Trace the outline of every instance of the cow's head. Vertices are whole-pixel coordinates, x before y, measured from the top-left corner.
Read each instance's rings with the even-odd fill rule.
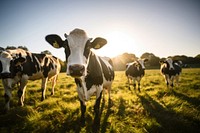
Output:
[[[66,40],[62,40],[60,36],[54,34],[48,35],[45,37],[46,41],[56,48],[61,48],[62,46],[65,50],[66,59],[67,67],[67,71],[66,69],[67,75],[74,77],[78,77],[85,76],[87,73],[87,69],[88,58],[91,52],[90,50],[93,48],[95,49],[99,49],[107,43],[108,42],[104,39],[99,37],[94,39],[93,42],[91,38],[88,38],[84,30],[78,29],[73,29],[75,30],[71,31],[69,35],[65,34],[65,36]]]
[[[0,54],[0,67],[1,71],[0,73],[0,77],[4,79],[7,78],[11,78],[15,75],[18,70],[19,72],[20,66],[24,61],[25,63],[25,58],[20,55],[22,54],[20,54],[17,56],[13,57],[10,53],[6,51],[2,51]]]
[[[144,65],[146,61],[147,63],[148,59],[144,58],[145,59],[139,59],[136,61],[138,65],[138,67],[142,68],[140,69],[145,69],[145,65]]]
[[[169,70],[174,70],[173,61],[171,58],[168,58],[163,61],[162,59],[160,62],[161,65],[165,63],[168,69],[169,67]]]

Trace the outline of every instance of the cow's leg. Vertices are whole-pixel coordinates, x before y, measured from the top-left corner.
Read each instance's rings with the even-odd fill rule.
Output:
[[[4,87],[5,95],[4,93],[5,103],[5,111],[8,111],[10,108],[10,100],[12,96],[11,89],[12,88],[10,88],[6,85],[6,81],[4,80],[2,80],[2,82]]]
[[[24,102],[23,104],[25,98],[25,94],[26,86],[28,82],[28,80],[22,79],[20,83],[20,86],[17,93],[18,93],[19,100],[18,104],[22,106],[24,106]]]
[[[128,82],[128,87],[130,91],[130,80],[128,76],[127,78]]]
[[[138,90],[140,93],[140,85],[141,77],[137,77],[138,86]]]
[[[133,85],[135,91],[136,89],[136,81],[137,80],[133,79]]]
[[[102,92],[100,92],[99,97],[97,94],[96,104],[95,102],[94,109],[95,115],[94,119],[93,132],[98,132],[100,127],[100,116],[99,112],[101,100]]]
[[[174,76],[172,76],[170,81],[171,81],[170,85],[173,89],[174,85]]]
[[[169,85],[169,76],[168,75],[164,75],[165,81],[168,88]]]
[[[7,86],[4,80],[2,80],[2,82],[4,87],[5,95],[4,93],[5,103],[5,111],[7,112],[10,108],[10,102],[12,95],[12,89]]]
[[[179,86],[179,75],[176,75],[175,78],[176,85]]]
[[[84,126],[85,122],[85,118],[86,106],[84,101],[83,103],[83,101],[79,99],[80,100],[81,112],[81,124],[83,124]]]
[[[99,97],[98,95],[94,106],[95,117],[96,116],[100,115],[99,114],[99,109],[101,100],[102,92],[102,90],[99,95]]]
[[[41,85],[42,91],[42,95],[41,100],[42,102],[45,98],[46,86],[48,78],[43,78],[42,81],[42,87]]]
[[[54,89],[56,84],[57,78],[57,76],[55,76],[52,80],[52,90],[51,95],[54,95]]]

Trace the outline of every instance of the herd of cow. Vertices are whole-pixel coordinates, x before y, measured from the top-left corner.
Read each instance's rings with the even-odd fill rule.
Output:
[[[47,35],[45,39],[51,45],[56,48],[64,48],[65,53],[66,57],[67,67],[66,74],[74,78],[77,86],[78,97],[79,97],[81,108],[81,121],[84,122],[84,115],[86,110],[86,106],[85,102],[90,99],[91,96],[95,94],[96,96],[96,101],[94,106],[95,116],[98,116],[99,112],[99,108],[102,95],[105,91],[103,90],[107,90],[110,98],[110,92],[114,76],[113,64],[110,58],[97,56],[91,49],[99,49],[107,43],[106,39],[99,37],[95,38],[92,42],[92,39],[88,37],[84,30],[78,29],[74,29],[69,35],[65,34],[65,40],[62,40],[61,37],[55,34]],[[42,95],[41,100],[45,100],[45,95],[46,85],[48,80],[52,80],[52,96],[54,93],[54,87],[55,87],[57,78],[61,68],[59,61],[59,59],[54,56],[46,54],[38,54],[29,52],[22,49],[18,49],[10,50],[1,49],[0,54],[0,77],[2,80],[5,92],[5,108],[7,112],[10,107],[9,103],[11,99],[11,93],[13,86],[18,85],[19,104],[23,107],[24,97],[26,86],[29,80],[35,80],[42,79]],[[170,58],[165,59],[167,60],[160,61],[161,65],[161,72],[164,76],[166,81],[167,87],[169,84],[172,88],[174,84],[173,81],[178,79],[181,72],[181,61],[174,61]],[[138,91],[140,91],[140,79],[144,76],[145,72],[145,68],[144,63],[149,59],[139,59],[131,63],[127,64],[125,73],[128,79],[129,87],[130,90],[130,81],[133,81],[133,85],[136,90],[136,81],[138,84]]]

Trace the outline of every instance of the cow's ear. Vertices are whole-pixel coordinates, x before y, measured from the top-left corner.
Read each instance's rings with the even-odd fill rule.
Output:
[[[55,48],[59,48],[64,47],[64,41],[60,38],[61,37],[55,34],[50,34],[52,35],[47,35],[45,38],[48,43],[50,44]]]
[[[146,58],[143,59],[145,63],[146,62],[149,60]]]
[[[161,64],[165,63],[165,61],[161,60],[158,62]]]
[[[92,43],[91,41],[91,47],[95,49],[99,49],[104,46],[107,42],[107,40],[103,38],[97,37],[97,39],[96,37]]]

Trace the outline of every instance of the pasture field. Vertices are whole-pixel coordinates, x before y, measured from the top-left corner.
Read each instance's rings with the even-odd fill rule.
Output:
[[[90,132],[94,131],[94,127],[98,129],[99,132],[128,133],[200,133],[200,69],[183,69],[179,86],[175,86],[172,90],[166,87],[163,76],[160,74],[159,70],[146,70],[146,74],[141,82],[141,91],[140,93],[131,86],[131,90],[128,89],[127,79],[124,71],[119,71],[115,72],[115,78],[112,89],[111,94],[112,101],[108,102],[107,95],[105,101],[102,100],[100,108],[100,118],[99,125],[94,125],[93,121],[94,117],[94,113],[93,106],[95,101],[95,97],[93,97],[87,102],[86,121],[85,127],[80,125],[80,106],[76,90],[76,86],[73,79],[65,75],[65,73],[61,73],[59,76],[58,82],[55,89],[55,95],[50,97],[51,83],[48,81],[46,96],[48,98],[41,102],[41,89],[39,89],[41,85],[41,80],[33,81],[29,81],[25,96],[25,107],[19,107],[18,104],[17,89],[13,90],[13,97],[11,103],[11,110],[5,114],[3,113],[4,101],[4,92],[2,84],[0,80],[0,133],[13,132],[34,132],[32,133],[47,132],[71,133],[76,132]]]

